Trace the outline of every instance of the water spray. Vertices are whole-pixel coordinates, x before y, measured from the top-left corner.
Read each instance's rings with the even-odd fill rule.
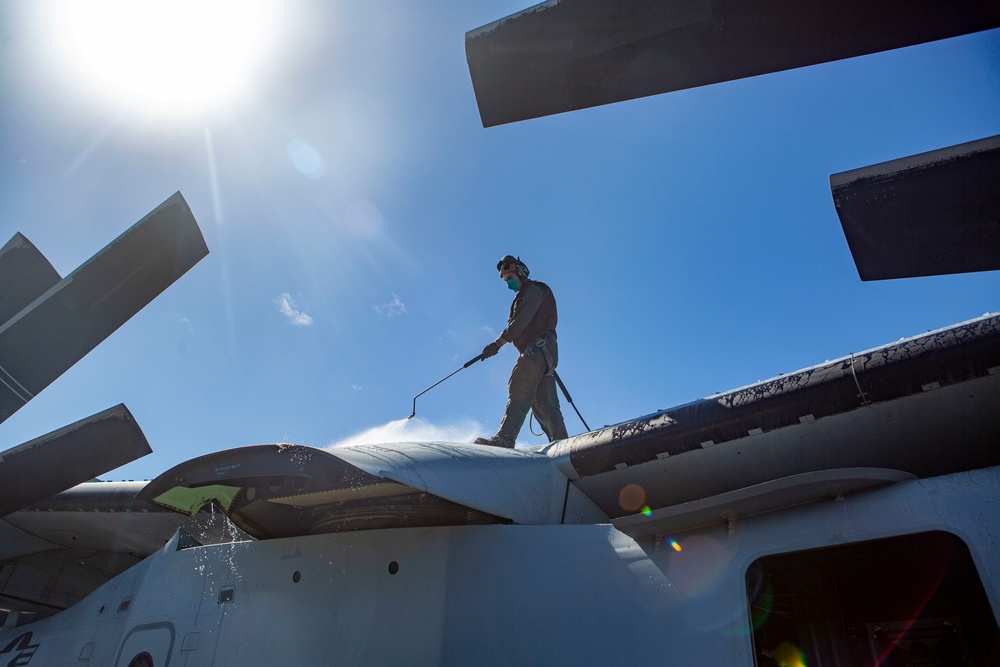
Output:
[[[461,371],[479,361],[483,359],[482,355],[479,355],[469,361],[462,366],[432,385],[417,394],[413,398],[413,406],[411,414],[406,419],[412,419],[416,413],[416,399],[423,394],[429,391]]]

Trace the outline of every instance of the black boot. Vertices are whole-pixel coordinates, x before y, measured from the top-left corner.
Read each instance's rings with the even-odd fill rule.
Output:
[[[476,438],[474,444],[500,447],[513,449],[515,444],[514,440],[497,434],[489,438]]]

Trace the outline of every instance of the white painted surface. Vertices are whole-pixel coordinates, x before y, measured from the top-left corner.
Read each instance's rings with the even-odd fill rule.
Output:
[[[176,640],[170,662],[187,666],[269,664],[436,665],[587,664],[752,665],[745,577],[749,564],[766,555],[934,530],[947,530],[967,543],[995,614],[1000,612],[1000,522],[994,510],[1000,503],[1000,467],[906,482],[833,501],[823,501],[736,521],[731,532],[721,523],[673,535],[684,550],[661,549],[653,539],[636,542],[608,525],[552,526],[477,526],[378,530],[162,551],[110,582],[68,612],[13,631],[32,631],[39,664],[74,663],[85,645],[95,643],[91,664],[112,664],[132,628],[170,622],[179,637],[200,632],[198,647],[184,651]],[[235,593],[232,603],[218,604],[219,590],[232,586]],[[115,612],[124,596],[132,598],[128,611]],[[0,633],[0,647],[17,635]]]

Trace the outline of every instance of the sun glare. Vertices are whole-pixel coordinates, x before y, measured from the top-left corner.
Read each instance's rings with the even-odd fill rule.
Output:
[[[246,88],[274,45],[277,2],[265,0],[90,0],[59,3],[59,9],[53,16],[57,39],[63,50],[66,63],[76,71],[76,78],[119,104],[157,115],[177,116],[204,111],[231,100]]]

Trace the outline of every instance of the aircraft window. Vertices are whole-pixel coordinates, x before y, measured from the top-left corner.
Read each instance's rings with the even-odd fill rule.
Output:
[[[135,656],[129,663],[128,667],[154,667],[152,656],[148,653],[144,652]]]
[[[395,575],[399,570],[399,565],[397,561],[393,561],[389,563],[388,570],[390,574]]]
[[[130,608],[131,598],[127,598],[122,600],[119,606],[117,611],[120,612],[126,611]]]
[[[235,589],[232,587],[227,587],[220,590],[218,601],[219,605],[226,603],[232,602],[235,597]]]
[[[966,545],[957,536],[942,532],[931,532],[827,548],[768,556],[757,560],[748,568],[746,579],[755,666],[764,667],[835,664],[852,667],[887,665],[899,667],[1000,664],[1000,630]]]

